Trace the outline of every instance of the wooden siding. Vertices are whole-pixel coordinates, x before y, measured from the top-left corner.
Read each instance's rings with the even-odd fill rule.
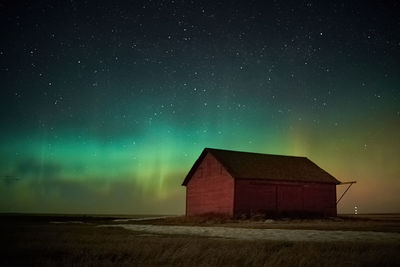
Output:
[[[208,153],[204,158],[194,173],[187,185],[186,190],[186,215],[190,216],[206,214],[221,214],[231,216],[233,216],[234,179],[216,159],[212,154]]]
[[[234,215],[238,216],[242,214],[251,214],[260,212],[274,214],[310,214],[330,216],[336,216],[336,186],[333,184],[309,183],[299,182],[286,182],[262,181],[254,179],[236,179],[235,192],[235,208]]]

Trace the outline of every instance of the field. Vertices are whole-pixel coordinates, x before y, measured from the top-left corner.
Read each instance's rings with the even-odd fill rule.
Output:
[[[221,218],[196,218],[172,217],[159,219],[138,221],[133,220],[123,221],[113,221],[117,219],[125,219],[120,217],[84,216],[52,216],[4,215],[0,217],[1,235],[0,266],[107,266],[111,265],[122,266],[138,265],[143,266],[165,265],[172,266],[242,266],[246,265],[259,266],[400,266],[400,242],[380,240],[375,242],[367,241],[302,242],[261,240],[245,240],[187,235],[157,234],[139,231],[132,231],[117,227],[98,227],[99,225],[132,224],[182,225],[187,226],[222,227],[256,229],[304,229],[358,231],[375,231],[400,234],[400,220],[398,215],[372,215],[355,217],[343,216],[337,219],[292,220],[284,219],[275,221],[258,219],[246,220],[233,220]]]

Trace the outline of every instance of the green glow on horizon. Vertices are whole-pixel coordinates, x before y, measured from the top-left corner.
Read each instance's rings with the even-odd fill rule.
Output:
[[[348,173],[359,174],[353,179],[372,184],[378,170],[386,169],[386,179],[395,179],[399,169],[395,161],[385,161],[385,157],[378,152],[385,146],[386,153],[393,153],[395,159],[400,152],[388,148],[395,135],[375,145],[370,144],[371,137],[356,125],[351,136],[335,127],[329,128],[330,138],[325,131],[313,131],[308,127],[304,128],[298,121],[291,128],[264,130],[248,128],[230,135],[229,129],[225,129],[228,134],[213,132],[178,130],[162,124],[152,126],[150,130],[140,138],[123,138],[108,140],[86,135],[60,135],[55,139],[33,139],[28,135],[24,138],[19,136],[14,139],[10,137],[7,146],[1,146],[0,152],[2,156],[0,166],[4,174],[18,177],[19,181],[0,184],[0,192],[16,209],[25,210],[35,203],[41,203],[43,197],[62,203],[68,211],[64,198],[68,194],[76,195],[78,198],[87,199],[81,195],[85,192],[94,198],[115,199],[121,187],[127,190],[125,198],[133,202],[119,209],[122,212],[137,212],[143,210],[135,207],[135,201],[141,207],[146,207],[157,212],[158,201],[169,201],[174,197],[177,204],[183,197],[184,191],[180,185],[184,177],[204,147],[210,147],[275,154],[306,156],[342,181],[353,180]],[[357,187],[347,199],[348,202],[354,201],[357,196]],[[163,210],[182,210],[182,203]],[[112,207],[102,209],[98,212],[112,212]],[[234,139],[241,140],[249,140],[235,145]],[[363,167],[364,162],[371,162],[370,168]],[[51,210],[52,205],[47,205],[42,211]],[[0,208],[7,212],[7,207],[3,204]],[[365,186],[359,186],[362,195]],[[373,139],[382,138],[379,133]],[[152,200],[146,203],[150,194]],[[393,191],[386,185],[385,190]],[[369,143],[368,147],[364,146],[365,141]],[[350,206],[344,199],[344,205]],[[356,167],[357,162],[362,165]]]

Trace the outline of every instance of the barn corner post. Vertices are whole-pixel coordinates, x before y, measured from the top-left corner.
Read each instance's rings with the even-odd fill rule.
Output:
[[[185,217],[189,216],[188,215],[188,189],[186,185],[185,187]]]
[[[232,216],[230,217],[235,218],[237,216],[235,208],[236,204],[236,179],[234,179],[233,182],[233,190],[232,205]]]

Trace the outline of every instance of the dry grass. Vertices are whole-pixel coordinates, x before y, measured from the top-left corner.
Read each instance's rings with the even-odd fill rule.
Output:
[[[294,242],[248,241],[215,239],[187,236],[151,235],[114,228],[95,227],[97,219],[86,220],[90,223],[78,224],[50,224],[46,218],[7,218],[1,217],[0,230],[1,237],[0,266],[13,266],[17,265],[32,266],[107,266],[111,265],[124,266],[138,265],[143,266],[161,265],[178,266],[241,266],[245,265],[258,266],[374,266],[400,266],[400,244],[388,243],[357,243],[345,242],[331,243]]]

